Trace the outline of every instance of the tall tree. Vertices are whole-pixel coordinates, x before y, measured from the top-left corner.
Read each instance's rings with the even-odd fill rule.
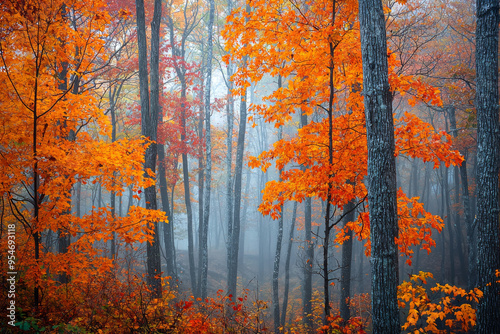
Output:
[[[285,261],[285,280],[284,289],[283,306],[281,316],[281,326],[284,326],[286,321],[286,316],[288,304],[289,295],[290,275],[290,263],[291,259],[292,247],[294,239],[294,235],[296,222],[297,209],[298,203],[294,201],[293,208],[292,219],[289,233],[287,249],[287,253]]]
[[[397,300],[398,270],[398,250],[394,239],[398,237],[397,203],[394,128],[392,109],[392,94],[389,87],[385,19],[381,0],[359,0],[359,14],[363,71],[363,85],[368,153],[368,196],[370,225],[372,274],[372,294],[373,332],[388,334],[401,332]]]
[[[247,84],[244,82],[244,89],[240,99],[238,136],[236,152],[235,172],[234,181],[234,194],[233,219],[231,229],[228,233],[229,246],[228,253],[228,293],[236,296],[238,259],[239,247],[240,226],[241,216],[240,218],[241,204],[243,161],[247,116]],[[246,68],[248,60],[248,56],[244,56],[241,67]],[[246,8],[246,12],[250,13],[250,6],[247,2]],[[245,21],[248,22],[247,18]]]
[[[274,329],[276,333],[281,333],[280,326],[281,328],[281,321],[279,299],[279,273],[281,256],[282,246],[283,233],[284,205],[281,205],[281,214],[278,220],[278,231],[275,251],[275,255],[273,268],[272,285],[272,295],[273,309],[274,325]],[[283,134],[283,125],[278,130],[278,140],[282,140]],[[282,88],[282,77],[278,75],[278,89]],[[280,179],[281,181],[281,175],[282,169],[279,170]]]
[[[347,234],[348,238],[342,245],[342,256],[341,279],[341,284],[340,313],[340,317],[345,321],[349,320],[350,316],[350,295],[351,287],[352,255],[353,235],[351,229]],[[351,199],[344,207],[344,216],[343,223],[344,227],[350,222],[354,220],[355,216],[355,201]]]
[[[137,29],[139,64],[139,76],[141,111],[141,134],[151,141],[145,153],[144,173],[146,177],[155,178],[147,173],[151,172],[155,173],[156,169],[157,149],[156,141],[157,139],[157,129],[159,110],[159,52],[160,36],[161,0],[155,0],[153,19],[151,23],[151,31],[150,77],[151,91],[149,93],[147,54],[147,44],[145,22],[144,0],[136,0]],[[147,247],[147,274],[148,284],[154,295],[158,297],[161,296],[161,261],[159,244],[158,222],[154,221],[154,238],[152,242],[148,242]],[[156,187],[156,181],[150,186],[145,189],[146,209],[157,210]]]
[[[173,66],[181,86],[180,97],[180,114],[181,131],[180,138],[183,146],[182,153],[182,166],[185,202],[187,214],[188,236],[188,249],[189,267],[191,283],[193,293],[196,293],[197,288],[194,254],[193,225],[193,217],[190,190],[189,163],[188,158],[188,131],[187,127],[189,105],[187,99],[189,66],[186,59],[187,46],[188,38],[198,24],[198,7],[197,3],[193,8],[188,2],[179,9],[172,2],[168,12],[167,21],[169,32]],[[184,21],[179,23],[173,19],[180,14]],[[180,41],[176,41],[177,30],[180,30]]]
[[[476,104],[478,124],[477,137],[478,144],[477,159],[478,166],[477,171],[477,216],[476,220],[478,231],[477,265],[478,283],[484,294],[478,305],[477,316],[477,333],[500,333],[500,278],[496,277],[496,271],[500,270],[499,199],[500,142],[498,77],[498,40],[500,16],[499,15],[499,0],[477,0],[476,5],[477,26],[476,31]]]
[[[210,211],[211,184],[212,172],[212,154],[211,131],[211,124],[210,120],[211,116],[211,76],[212,72],[213,34],[213,27],[215,7],[214,0],[209,0],[210,7],[209,10],[207,53],[206,74],[204,103],[205,111],[205,128],[206,162],[205,172],[206,178],[205,182],[204,197],[203,224],[199,227],[201,232],[200,235],[201,237],[199,242],[200,246],[201,254],[200,264],[201,268],[200,283],[200,297],[204,300],[207,296],[207,283],[208,261],[208,246],[207,242]]]
[[[227,117],[226,158],[225,162],[226,164],[225,189],[226,187],[225,205],[228,235],[232,235],[233,215],[233,196],[232,159],[232,155],[234,115],[234,99],[232,91],[233,87],[233,81],[232,76],[234,73],[233,62],[229,59],[226,69],[226,75],[227,93],[228,101],[226,107]],[[232,0],[227,0],[227,10],[230,15],[233,9],[233,4]],[[231,247],[230,245],[231,241],[228,237],[227,241],[226,248],[229,251]],[[227,255],[227,268],[230,268],[230,257]]]
[[[312,236],[312,197],[307,197],[304,202],[304,219],[305,241],[305,264],[303,272],[304,274],[303,304],[304,318],[304,323],[307,328],[312,328],[312,320],[311,316],[312,312],[312,278],[314,258],[314,248]],[[306,112],[301,112],[301,121],[300,123],[302,128],[307,126],[308,121]],[[302,170],[306,171],[306,166],[302,166]]]

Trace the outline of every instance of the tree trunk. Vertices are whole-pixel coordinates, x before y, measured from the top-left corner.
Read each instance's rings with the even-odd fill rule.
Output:
[[[350,299],[351,281],[352,255],[352,248],[353,240],[352,231],[350,228],[346,235],[348,238],[342,245],[342,256],[341,279],[341,285],[340,312],[340,316],[346,323],[350,318],[350,310],[349,303]],[[355,203],[353,199],[344,206],[344,210],[343,229],[348,222],[354,221],[355,217]]]
[[[453,219],[454,223],[455,233],[457,237],[457,245],[458,255],[460,263],[460,284],[467,276],[467,269],[466,267],[462,231],[463,231],[460,214],[459,214],[458,210],[455,210]],[[454,202],[459,205],[460,202],[460,186],[459,167],[455,166],[453,170],[454,172]],[[447,110],[450,121],[450,131],[455,139],[458,135],[457,130],[455,110],[454,106],[449,106]]]
[[[478,147],[477,154],[478,167],[477,172],[477,208],[478,248],[477,263],[479,287],[485,295],[480,299],[477,311],[477,333],[500,333],[500,287],[499,278],[495,276],[495,271],[500,268],[499,195],[500,145],[499,110],[498,79],[498,62],[499,4],[498,0],[476,0],[477,25],[476,30],[476,104],[478,125],[477,136]]]
[[[243,205],[243,209],[242,216],[243,217],[240,234],[240,247],[239,258],[238,262],[240,266],[240,268],[243,264],[245,253],[245,234],[248,220],[247,213],[249,205],[249,199],[250,195],[249,192],[251,180],[251,176],[252,176],[250,171],[248,171],[246,180],[244,193],[245,195],[245,201]]]
[[[144,168],[145,170],[145,177],[149,177],[146,171],[149,170],[156,173],[156,167],[157,147],[156,143],[157,135],[157,126],[159,110],[159,39],[161,12],[161,0],[155,0],[153,20],[151,24],[151,53],[150,57],[151,85],[151,93],[149,96],[148,77],[147,54],[147,45],[145,23],[144,0],[136,0],[137,22],[137,29],[139,56],[139,75],[141,110],[141,134],[153,142],[146,148]],[[147,277],[148,285],[155,297],[161,297],[161,262],[159,245],[158,222],[154,222],[154,239],[152,243],[147,243]],[[145,195],[146,209],[157,210],[156,189],[154,185],[145,189]]]
[[[314,257],[314,247],[312,237],[312,199],[308,196],[304,202],[304,219],[305,241],[305,257],[304,278],[303,301],[303,317],[306,328],[312,330],[312,277]],[[301,126],[302,128],[306,126],[308,122],[306,113],[302,112],[301,115]],[[301,168],[305,169],[305,165]]]
[[[241,98],[240,105],[240,116],[238,138],[236,155],[235,174],[233,223],[231,235],[228,234],[228,239],[231,245],[229,254],[228,281],[228,293],[234,296],[236,295],[238,260],[239,244],[240,226],[241,195],[244,146],[247,116],[246,95],[246,90]]]
[[[330,241],[330,233],[332,226],[330,225],[332,193],[332,183],[330,179],[332,176],[330,173],[327,175],[328,185],[326,207],[324,218],[324,231],[323,254],[323,277],[324,299],[324,325],[328,325],[328,323],[331,311],[329,287],[330,286],[329,277],[328,252]],[[329,126],[328,139],[328,163],[327,170],[329,170],[333,164],[333,105],[335,92],[334,81],[334,72],[335,68],[334,59],[334,51],[336,47],[332,42],[329,43],[330,51],[329,78],[329,88],[330,92],[329,96],[328,113],[328,122]],[[335,19],[335,14],[333,14],[333,22]],[[334,4],[334,8],[333,12],[335,13],[335,1]]]
[[[197,269],[198,273],[197,280],[197,293],[194,295],[201,295],[202,276],[203,248],[200,243],[202,242],[203,236],[203,228],[204,196],[204,182],[205,176],[203,150],[203,146],[201,142],[204,138],[203,133],[204,114],[203,110],[203,106],[200,106],[200,110],[198,126],[198,137],[200,140],[199,150],[198,165],[198,230],[197,239],[195,243],[195,249],[198,249],[198,265]],[[203,91],[202,87],[200,97],[202,100]]]
[[[240,114],[238,136],[236,155],[235,171],[234,200],[233,223],[232,225],[231,233],[228,233],[228,239],[230,243],[228,267],[228,294],[236,295],[238,259],[239,246],[240,224],[241,195],[242,179],[243,162],[245,139],[247,116],[247,105],[246,101],[247,95],[247,88],[240,99]],[[248,61],[248,56],[244,56],[242,67],[245,68]],[[250,5],[246,4],[246,11],[250,13]]]
[[[455,259],[456,245],[455,243],[453,223],[451,218],[450,199],[450,194],[448,178],[449,178],[449,168],[445,167],[442,162],[443,176],[443,191],[446,213],[446,224],[445,228],[448,230],[449,242],[449,248],[450,272],[450,278],[449,280],[452,285],[455,285]]]
[[[226,111],[227,109],[227,133],[226,144],[227,148],[226,155],[226,195],[225,208],[227,215],[227,225],[228,237],[226,241],[228,277],[229,280],[229,272],[231,257],[230,255],[232,246],[232,242],[229,237],[232,235],[233,223],[233,188],[232,165],[233,126],[234,122],[234,99],[232,93],[233,86],[232,75],[234,74],[233,67],[233,63],[230,61],[227,66],[227,89],[228,101]],[[227,0],[228,11],[231,12],[233,7],[232,0]]]
[[[207,58],[207,75],[205,85],[205,127],[206,161],[206,167],[205,171],[206,175],[204,194],[203,224],[200,226],[201,236],[200,242],[201,258],[200,295],[203,300],[207,297],[207,284],[208,262],[208,233],[210,210],[211,182],[212,172],[212,163],[211,124],[210,120],[211,116],[210,99],[211,101],[211,85],[212,63],[213,42],[212,41],[215,5],[214,0],[210,0],[209,19],[208,25]]]
[[[116,103],[120,94],[124,81],[122,81],[120,85],[114,87],[109,89],[109,97],[111,120],[112,130],[111,141],[114,142],[116,141],[117,126],[116,113]],[[116,215],[116,192],[111,190],[110,199],[111,211],[112,219],[115,219]],[[111,259],[114,259],[116,255],[116,232],[113,230],[112,235],[110,251],[110,255]],[[114,174],[114,178],[118,175]]]
[[[272,297],[273,307],[274,325],[274,329],[275,333],[281,333],[280,327],[281,323],[280,311],[279,298],[279,272],[280,264],[283,233],[284,206],[285,205],[281,205],[281,214],[278,220],[278,231],[275,252],[273,271],[272,284]],[[283,126],[280,126],[278,130],[278,141],[282,140]],[[280,75],[278,78],[278,88],[282,88],[282,79]],[[281,169],[278,171],[279,175],[279,182],[283,181],[282,180],[281,175],[282,171]]]
[[[174,253],[173,230],[173,219],[170,208],[168,196],[168,189],[166,175],[165,146],[158,144],[157,149],[158,158],[159,162],[158,167],[158,172],[160,184],[160,193],[162,205],[162,208],[169,220],[169,222],[163,225],[163,235],[165,247],[165,255],[167,270],[167,275],[171,277],[175,281],[177,277],[176,269],[174,263]]]
[[[297,212],[297,206],[298,206],[297,202],[294,202],[292,217],[292,220],[290,228],[287,249],[287,255],[285,261],[285,269],[284,267],[285,275],[284,292],[282,313],[281,314],[281,326],[284,327],[286,322],[286,317],[288,302],[289,293],[290,269],[291,254],[292,250],[295,229]]]
[[[386,39],[385,20],[381,0],[359,0],[359,13],[363,70],[363,82],[368,152],[368,197],[370,221],[372,276],[372,291],[373,333],[401,333],[397,300],[398,270],[398,250],[394,240],[398,235],[396,179],[394,129],[392,109],[392,97],[388,80],[387,46]]]
[[[468,185],[467,164],[467,160],[468,156],[466,149],[463,153],[464,159],[460,168],[462,191],[463,203],[464,207],[466,228],[467,234],[468,256],[468,273],[467,286],[468,290],[473,289],[476,285],[476,266],[477,250],[476,245],[477,241],[475,235],[474,221],[471,214],[470,202]]]

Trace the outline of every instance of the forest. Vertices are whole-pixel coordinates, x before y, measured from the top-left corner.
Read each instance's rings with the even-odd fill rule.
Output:
[[[1,0],[0,5],[0,255],[1,264],[0,333],[500,333],[500,139],[498,70],[499,0],[131,0]]]

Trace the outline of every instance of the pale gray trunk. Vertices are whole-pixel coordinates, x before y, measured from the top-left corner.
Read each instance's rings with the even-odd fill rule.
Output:
[[[448,183],[449,175],[449,168],[445,167],[442,162],[443,176],[443,190],[445,206],[446,214],[446,223],[445,228],[448,232],[449,242],[449,248],[450,278],[449,280],[453,286],[455,283],[455,258],[456,248],[454,231],[453,224],[451,217],[450,198],[449,181]]]
[[[286,316],[288,304],[289,291],[290,281],[290,267],[291,255],[293,243],[296,222],[297,210],[297,206],[298,206],[297,202],[294,202],[291,224],[289,234],[287,249],[287,254],[285,262],[285,280],[284,289],[283,306],[281,316],[281,326],[285,326],[286,320]]]
[[[467,287],[469,290],[473,289],[476,285],[476,274],[477,270],[476,266],[477,250],[477,243],[475,230],[471,212],[470,204],[469,191],[467,169],[467,164],[468,154],[466,149],[462,153],[464,157],[464,161],[460,167],[460,173],[462,188],[462,194],[465,217],[465,221],[467,234],[468,256],[468,272]]]
[[[312,279],[314,256],[314,247],[312,237],[312,199],[308,196],[304,202],[304,219],[305,241],[305,256],[303,299],[303,317],[306,328],[312,330]],[[306,126],[308,122],[307,116],[303,111],[301,114],[301,126],[302,128]],[[305,165],[301,168],[305,171]]]
[[[245,201],[243,205],[243,209],[242,216],[243,218],[241,226],[240,241],[239,264],[241,268],[243,265],[244,258],[245,254],[245,234],[248,220],[247,213],[249,205],[249,200],[250,196],[249,191],[251,179],[251,175],[252,176],[250,171],[248,171],[246,180],[244,193],[245,195]]]
[[[281,214],[278,220],[278,231],[275,252],[273,271],[272,284],[272,297],[273,305],[274,327],[275,333],[281,333],[280,327],[281,323],[280,311],[279,296],[279,272],[280,264],[283,233],[284,206],[285,205],[281,205]],[[282,139],[283,125],[278,130],[278,141]],[[282,79],[280,75],[278,78],[278,88],[282,88]],[[281,174],[282,170],[278,170],[280,183],[282,181]]]
[[[231,235],[228,234],[228,239],[230,243],[229,263],[228,272],[228,293],[234,296],[236,295],[238,261],[240,226],[241,194],[244,145],[247,116],[246,95],[247,95],[245,91],[240,101],[240,116],[237,147],[236,154],[235,175],[234,198],[234,210],[233,223]]]
[[[230,61],[227,66],[227,89],[228,101],[226,109],[227,111],[227,134],[226,143],[227,147],[226,156],[226,195],[225,208],[227,215],[227,225],[228,237],[226,241],[227,259],[227,267],[229,272],[230,263],[231,241],[229,237],[232,233],[233,221],[233,189],[232,166],[232,153],[234,114],[234,99],[232,93],[233,86],[232,75],[234,74],[233,67],[233,63]],[[230,13],[233,7],[232,0],[227,0],[228,13]]]
[[[228,293],[236,297],[238,259],[239,247],[240,224],[241,194],[242,178],[243,162],[245,139],[247,116],[247,102],[246,104],[247,93],[246,88],[240,100],[240,114],[236,155],[235,172],[234,199],[233,224],[232,223],[231,233],[228,233],[228,240],[230,244],[228,255]],[[248,56],[244,56],[242,67],[245,68],[248,61]],[[248,3],[246,6],[246,11],[250,13],[250,7]]]
[[[206,164],[205,173],[206,177],[205,181],[204,198],[203,223],[200,227],[200,248],[201,259],[200,264],[201,268],[200,285],[200,295],[203,300],[207,297],[207,284],[208,262],[208,232],[210,212],[211,187],[212,167],[211,129],[211,121],[210,123],[211,113],[210,103],[211,97],[211,85],[212,63],[213,42],[212,41],[215,5],[214,0],[209,0],[210,6],[209,12],[207,53],[207,61],[206,65],[207,69],[207,75],[205,83],[205,126]]]
[[[463,280],[467,277],[467,270],[465,260],[464,248],[463,241],[463,231],[460,214],[456,209],[454,215],[454,224],[455,234],[457,238],[457,249],[460,266],[460,278],[458,284],[462,284]],[[460,202],[460,186],[459,167],[455,165],[453,169],[454,183],[454,203],[459,204]],[[455,110],[454,106],[448,106],[447,111],[450,122],[450,131],[455,139],[458,135],[457,130]]]

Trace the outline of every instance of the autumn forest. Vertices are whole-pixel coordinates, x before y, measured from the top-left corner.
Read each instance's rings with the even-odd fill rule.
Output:
[[[500,333],[500,139],[498,70],[499,0],[134,0],[1,0],[0,5],[0,256],[1,265],[0,333]]]

